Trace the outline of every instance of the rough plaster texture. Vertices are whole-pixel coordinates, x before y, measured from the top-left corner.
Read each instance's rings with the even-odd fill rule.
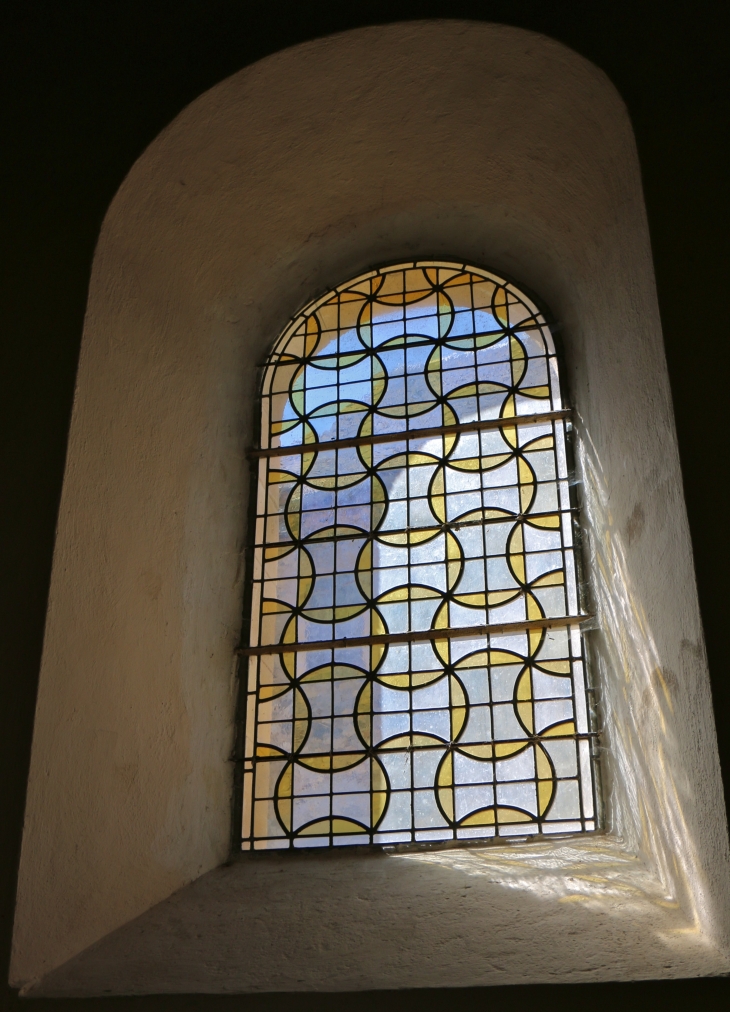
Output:
[[[721,953],[698,934],[686,935],[687,920],[678,904],[665,894],[637,857],[617,852],[602,838],[580,843],[523,844],[507,847],[391,855],[302,855],[242,860],[208,874],[48,975],[33,993],[60,997],[94,993],[230,993],[271,990],[341,990],[531,983],[569,979],[575,982],[711,974],[724,965]]]
[[[10,979],[28,995],[357,988],[692,975],[730,970],[730,864],[710,696],[637,157],[626,109],[605,75],[574,53],[545,37],[502,26],[450,21],[401,24],[357,30],[280,52],[220,83],[183,111],[134,165],[106,215],[93,268],[57,538],[36,718]],[[239,628],[247,495],[244,449],[251,440],[256,369],[287,319],[308,299],[379,262],[428,255],[458,256],[511,276],[545,300],[561,324],[567,384],[577,407],[589,559],[598,621],[590,640],[607,727],[605,762],[608,834],[550,855],[540,845],[393,857],[252,858],[212,872],[229,856],[234,653]]]

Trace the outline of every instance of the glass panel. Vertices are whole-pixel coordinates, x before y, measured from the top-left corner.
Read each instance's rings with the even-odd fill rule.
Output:
[[[243,849],[391,844],[586,831],[595,827],[590,711],[586,703],[582,637],[574,621],[579,612],[566,431],[554,345],[546,320],[526,296],[491,273],[460,264],[418,262],[379,269],[345,284],[308,306],[288,327],[269,359],[262,387],[262,445],[257,494],[247,698],[243,814]]]

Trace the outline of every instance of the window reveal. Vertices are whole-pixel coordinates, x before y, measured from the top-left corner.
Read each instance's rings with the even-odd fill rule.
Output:
[[[308,306],[287,328],[268,361],[263,380],[250,641],[240,652],[248,658],[241,842],[244,849],[406,843],[594,830],[594,783],[568,477],[566,427],[553,340],[539,309],[514,286],[478,268],[439,261],[386,267],[350,281]]]

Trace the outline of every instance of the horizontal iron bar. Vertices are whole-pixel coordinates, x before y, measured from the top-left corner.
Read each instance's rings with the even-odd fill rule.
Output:
[[[255,544],[253,548],[262,548],[279,547],[283,545],[313,544],[318,545],[343,540],[358,540],[362,538],[377,541],[384,536],[431,530],[442,533],[467,527],[489,524],[528,522],[532,519],[539,519],[550,516],[579,514],[579,510],[576,506],[566,508],[528,514],[522,513],[464,521],[457,520],[440,524],[435,524],[431,527],[411,527],[374,531],[337,535],[325,538],[317,538],[316,532],[296,541],[267,542]],[[280,514],[269,514],[272,516]]]
[[[493,635],[522,631],[557,628],[580,624],[594,617],[585,613],[584,615],[549,618],[500,624],[477,625],[470,627],[421,630],[397,633],[345,638],[333,640],[241,647],[235,651],[240,656],[257,656],[269,654],[319,650],[396,643],[402,643],[440,639],[483,637]]]
[[[568,418],[573,414],[571,408],[539,414],[468,422],[445,426],[410,430],[305,444],[298,444],[288,447],[279,447],[260,449],[251,449],[248,454],[250,458],[261,458],[277,456],[284,456],[366,445],[389,442],[404,441],[427,437],[501,428],[517,425],[529,425],[547,421]]]
[[[597,739],[602,736],[600,732],[593,731],[589,732],[577,732],[554,735],[540,733],[526,734],[523,738],[501,739],[479,742],[478,745],[500,745],[523,744],[528,745],[537,741],[571,740],[572,741]],[[457,752],[462,746],[467,748],[476,743],[469,742],[461,743],[457,741],[451,742],[439,741],[426,745],[405,745],[392,749],[387,748],[387,738],[384,743],[357,750],[353,749],[350,754],[377,755],[387,752],[423,751],[429,749],[442,749],[451,745]],[[253,768],[254,763],[273,761],[279,761],[283,758],[296,762],[302,757],[308,760],[322,757],[327,758],[338,753],[326,752],[308,752],[304,753],[287,753],[276,755],[259,756],[252,752],[243,761],[251,766],[244,766],[247,771]],[[423,734],[427,736],[436,737],[426,732],[404,732],[403,737],[413,734]],[[568,774],[562,777],[555,777],[556,780],[575,779],[574,775]],[[373,716],[373,710],[363,710],[362,716]],[[304,723],[307,718],[298,718]],[[533,777],[525,779],[537,779]]]

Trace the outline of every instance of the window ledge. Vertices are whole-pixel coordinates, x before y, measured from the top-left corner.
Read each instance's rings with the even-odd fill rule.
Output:
[[[617,839],[599,834],[582,840],[445,850],[380,853],[308,853],[246,856],[205,875],[133,921],[114,932],[22,992],[26,996],[71,997],[165,993],[245,993],[265,991],[335,991],[675,977],[729,973],[730,952],[719,951],[663,889],[649,868]]]

